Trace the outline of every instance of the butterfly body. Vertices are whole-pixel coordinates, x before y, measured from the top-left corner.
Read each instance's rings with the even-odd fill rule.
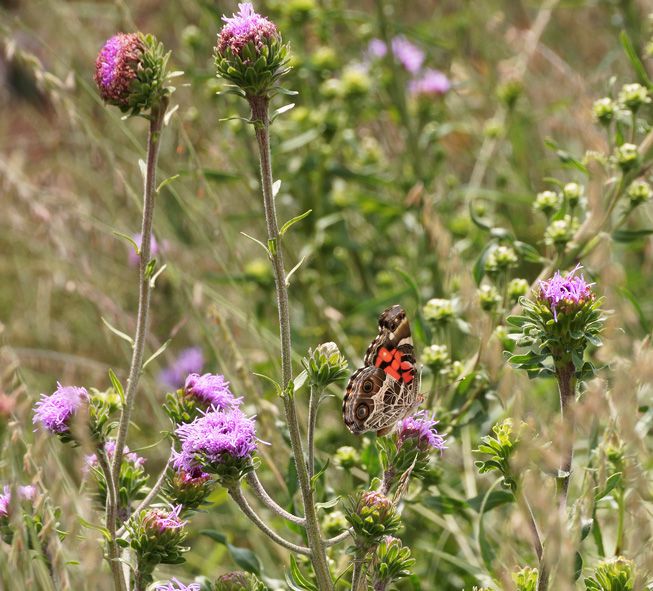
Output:
[[[364,360],[364,366],[356,370],[349,380],[343,402],[343,416],[345,424],[353,433],[358,434],[369,431],[376,431],[379,436],[386,435],[392,431],[397,422],[412,412],[424,400],[419,391],[419,373],[416,367],[415,355],[409,323],[404,310],[397,304],[385,310],[379,317],[379,333],[368,348]]]

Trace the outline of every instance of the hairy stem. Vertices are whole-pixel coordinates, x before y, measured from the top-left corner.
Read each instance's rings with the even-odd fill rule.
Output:
[[[531,507],[523,491],[520,491],[516,497],[527,517],[532,538],[533,547],[539,563],[538,568],[538,582],[537,591],[546,591],[548,587],[548,567],[545,562],[543,545],[540,533]]]
[[[239,507],[246,517],[273,541],[283,547],[293,552],[311,557],[311,549],[306,547],[297,545],[287,540],[279,535],[270,528],[251,507],[242,493],[242,490],[237,486],[228,489],[229,494]]]
[[[314,387],[310,386],[309,403],[308,429],[307,436],[308,460],[308,472],[309,478],[312,478],[314,474],[315,464],[315,454],[314,439],[319,401],[321,395],[321,391],[316,392]]]
[[[365,556],[367,555],[368,549],[359,547],[356,551],[353,564],[351,591],[361,591],[364,589],[365,575]]]
[[[573,405],[575,398],[576,382],[575,369],[572,362],[565,362],[556,365],[556,377],[558,382],[560,397],[560,402],[564,433],[563,456],[560,468],[560,474],[559,501],[562,508],[566,507],[573,457],[574,433],[575,422],[574,417]]]
[[[283,518],[299,525],[305,525],[305,519],[288,512],[276,503],[267,492],[260,481],[255,471],[248,472],[245,479],[250,486],[253,492],[258,499],[272,511],[279,516]]]
[[[273,265],[280,330],[283,399],[286,419],[290,435],[293,456],[296,466],[305,514],[307,538],[310,549],[311,560],[314,570],[319,591],[332,591],[333,586],[321,534],[313,497],[313,491],[305,459],[293,393],[288,387],[292,380],[291,347],[291,339],[288,294],[281,242],[278,226],[272,186],[273,182],[269,136],[269,101],[267,97],[253,96],[249,98],[259,152],[263,198],[267,229],[269,254]]]

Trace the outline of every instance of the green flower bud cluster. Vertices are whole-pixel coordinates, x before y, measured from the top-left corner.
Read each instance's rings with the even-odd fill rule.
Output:
[[[501,245],[496,245],[489,252],[485,261],[485,269],[487,274],[491,276],[501,272],[505,272],[517,266],[519,261],[517,254],[511,246]]]
[[[455,318],[456,314],[453,302],[449,299],[437,298],[431,298],[425,305],[423,309],[424,318],[435,326],[441,326],[446,324]]]
[[[507,293],[509,298],[511,302],[516,303],[519,299],[527,294],[530,287],[529,283],[526,279],[520,278],[513,278],[508,284],[507,289]]]
[[[172,392],[167,393],[163,406],[164,412],[168,415],[174,426],[178,425],[190,423],[201,415],[201,411],[206,409],[202,405],[195,397],[186,395],[185,390],[182,388]]]
[[[497,310],[501,304],[502,298],[497,289],[494,285],[484,284],[476,291],[479,298],[481,308],[485,311],[489,312],[493,312]]]
[[[364,548],[369,548],[375,546],[387,535],[392,535],[397,532],[401,524],[399,515],[392,501],[380,492],[370,490],[360,492],[351,502],[350,507],[346,508],[345,513],[346,519],[352,527],[357,546]]]
[[[350,446],[342,446],[336,450],[334,457],[334,464],[339,467],[345,470],[350,470],[355,467],[360,463],[360,455],[356,449]]]
[[[567,244],[573,237],[578,224],[576,220],[568,215],[561,219],[555,220],[546,228],[544,236],[545,243],[548,245],[553,246],[560,251],[564,250]]]
[[[215,581],[214,591],[267,591],[268,587],[254,574],[241,571],[234,571],[221,576]]]
[[[511,473],[509,460],[516,448],[519,441],[519,434],[513,431],[513,426],[512,419],[507,418],[492,427],[493,435],[488,435],[481,438],[481,443],[474,453],[484,454],[489,457],[485,459],[475,461],[475,464],[481,474],[496,470],[500,472],[504,478],[503,485],[514,492],[517,488],[517,482]]]
[[[435,374],[437,374],[444,370],[450,365],[451,361],[448,350],[447,345],[440,345],[434,344],[425,348],[422,352],[421,361]]]
[[[649,201],[653,194],[653,190],[648,182],[642,179],[637,179],[630,184],[626,192],[631,208],[634,208]]]
[[[376,591],[385,591],[394,582],[406,577],[410,576],[412,568],[416,561],[412,558],[410,548],[403,546],[401,540],[391,536],[387,536],[382,539],[375,552],[371,566],[371,586]]]
[[[592,577],[584,579],[587,591],[633,591],[635,580],[635,566],[634,562],[623,557],[617,557],[599,562]]]
[[[97,442],[107,440],[110,434],[112,423],[112,418],[120,407],[120,397],[114,389],[110,389],[104,392],[91,388],[89,400],[89,425],[92,439]]]
[[[562,203],[561,197],[558,193],[550,190],[546,190],[537,194],[533,207],[534,209],[542,212],[548,217],[552,216],[560,207]]]
[[[631,143],[625,143],[616,148],[614,154],[614,159],[623,172],[627,172],[636,167],[639,162],[639,154],[637,146]]]
[[[165,497],[170,500],[172,504],[179,504],[183,505],[185,510],[196,509],[206,502],[207,498],[215,488],[215,480],[207,473],[200,472],[196,475],[190,474],[181,470],[168,469],[163,490]]]
[[[332,383],[346,378],[348,362],[340,352],[336,344],[332,342],[328,342],[320,345],[314,350],[309,349],[308,356],[302,359],[302,363],[307,373],[310,385],[322,389]]]
[[[627,109],[634,113],[643,105],[651,102],[651,99],[648,94],[648,90],[643,86],[637,83],[631,83],[623,86],[619,93],[618,98],[620,104]]]
[[[512,579],[516,586],[516,591],[536,591],[538,579],[538,569],[529,567],[525,567],[516,572],[512,573]]]

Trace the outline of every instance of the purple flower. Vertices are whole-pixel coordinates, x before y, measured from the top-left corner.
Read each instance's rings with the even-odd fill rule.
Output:
[[[222,19],[225,23],[218,37],[217,53],[224,57],[228,49],[234,54],[242,58],[241,49],[251,42],[259,53],[268,39],[279,37],[277,27],[271,21],[255,12],[251,3],[238,3],[239,12],[230,17],[223,16]]]
[[[579,263],[575,268],[563,277],[558,270],[550,280],[540,282],[540,292],[539,296],[541,300],[547,303],[553,314],[556,322],[558,318],[558,312],[560,308],[570,308],[574,309],[579,307],[586,302],[594,299],[594,295],[591,288],[595,283],[587,283],[582,274],[578,276],[576,274],[582,267]]]
[[[191,423],[180,426],[175,432],[182,443],[181,450],[177,455],[174,461],[175,467],[192,473],[200,467],[216,467],[226,462],[248,459],[256,449],[257,445],[254,420],[245,416],[239,409],[234,409],[224,412],[213,409]]]
[[[12,497],[10,488],[8,485],[4,485],[2,494],[0,494],[0,518],[5,518],[9,516],[9,511]],[[18,497],[22,500],[33,501],[36,495],[36,488],[30,484],[25,486],[18,486]]]
[[[451,89],[451,83],[445,74],[437,70],[429,68],[422,72],[419,77],[409,82],[408,89],[411,95],[419,97],[437,97],[445,94]]]
[[[156,587],[156,591],[200,591],[200,583],[190,583],[189,585],[185,585],[175,578],[173,578],[166,584],[161,584]]]
[[[125,446],[123,452],[123,461],[126,461],[135,467],[142,467],[146,459],[134,452],[130,452],[129,447]],[[109,440],[105,442],[104,447],[105,454],[108,460],[112,459],[115,453],[116,443],[114,440]],[[85,471],[87,471],[91,468],[95,468],[98,464],[98,459],[96,454],[90,454],[85,457]]]
[[[139,267],[140,258],[138,254],[134,251],[133,245],[130,245],[128,257],[128,261],[130,266],[135,267]],[[150,245],[150,254],[152,258],[156,257],[160,250],[159,245],[157,241],[152,234]],[[132,236],[133,240],[137,245],[140,250],[142,242],[142,237],[141,233],[137,233]]]
[[[176,390],[184,386],[186,378],[189,374],[201,372],[204,364],[203,354],[200,347],[191,347],[181,351],[177,358],[165,369],[160,372],[159,377],[160,383],[165,387],[171,390]]]
[[[398,431],[399,443],[399,448],[407,439],[417,439],[417,445],[421,450],[426,451],[436,449],[442,452],[446,448],[444,439],[437,431],[435,427],[438,422],[428,415],[426,411],[421,411],[412,416],[405,418],[400,422]]]
[[[42,427],[54,434],[61,434],[69,431],[69,422],[72,417],[89,398],[88,392],[85,388],[72,386],[65,387],[58,383],[58,389],[50,396],[43,394],[41,400],[37,402],[34,408],[34,412],[33,423],[41,423]]]
[[[221,410],[226,410],[238,406],[243,398],[234,398],[229,388],[229,382],[225,380],[224,375],[207,373],[202,375],[195,373],[191,373],[186,379],[184,387],[186,396],[191,396],[208,406]]]
[[[398,62],[411,74],[416,74],[421,68],[425,58],[424,52],[418,47],[403,36],[397,36],[392,41],[392,47],[393,53]]]
[[[378,59],[385,57],[387,53],[387,46],[383,40],[375,38],[369,42],[367,51],[369,56]]]
[[[132,83],[136,79],[138,66],[142,58],[145,46],[139,34],[135,33],[129,34],[120,33],[107,40],[97,56],[96,65],[95,80],[103,100],[111,104],[124,107],[128,106]]]
[[[178,505],[170,511],[166,511],[162,509],[150,509],[143,519],[143,525],[149,529],[153,529],[161,533],[171,530],[176,530],[182,528],[187,522],[182,520],[180,517],[180,513],[182,509],[182,505]]]

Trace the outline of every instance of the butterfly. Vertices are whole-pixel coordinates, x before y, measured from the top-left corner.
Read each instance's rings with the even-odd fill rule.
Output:
[[[419,406],[424,399],[420,392],[420,376],[416,367],[415,352],[411,334],[410,325],[405,312],[401,306],[393,305],[385,310],[379,317],[379,333],[367,349],[364,360],[364,365],[353,373],[349,380],[343,402],[343,418],[346,425],[352,433],[357,434],[369,431],[377,431],[378,437],[391,433],[397,422],[404,418]]]

